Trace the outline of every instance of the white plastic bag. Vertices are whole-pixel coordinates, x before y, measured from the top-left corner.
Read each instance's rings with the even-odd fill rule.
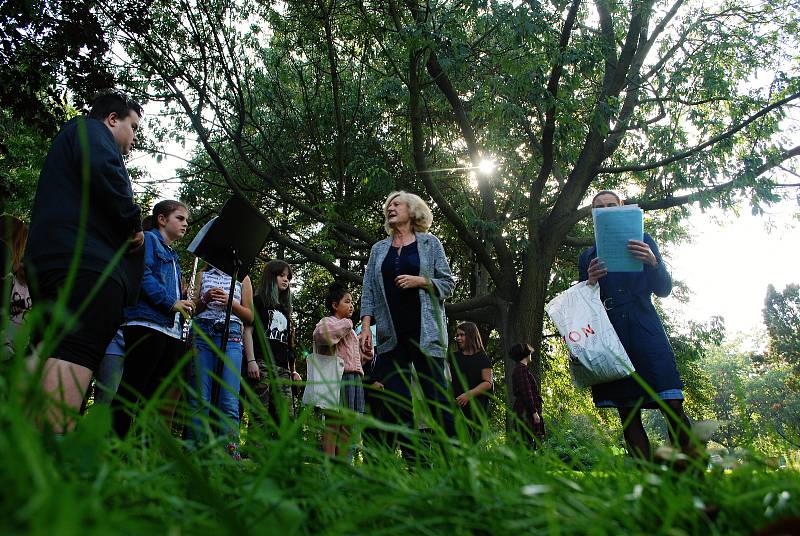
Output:
[[[614,381],[628,376],[635,370],[609,319],[606,311],[600,299],[600,289],[598,284],[591,286],[583,281],[562,292],[546,305],[545,309],[559,331],[568,347],[570,354],[570,370],[573,381],[579,388]]]
[[[342,359],[336,356],[325,355],[314,352],[307,357],[307,381],[302,400],[304,405],[319,407],[325,409],[337,409],[340,403],[341,381],[344,370],[344,363]]]

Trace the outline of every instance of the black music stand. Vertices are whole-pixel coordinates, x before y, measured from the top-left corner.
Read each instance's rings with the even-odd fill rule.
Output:
[[[248,274],[254,260],[261,251],[271,231],[272,227],[266,219],[249,201],[235,194],[225,204],[217,217],[211,219],[198,233],[187,248],[188,251],[231,277],[220,349],[224,355],[227,347],[236,281],[241,282]],[[211,403],[213,407],[218,404],[221,384],[212,378]],[[218,379],[222,376],[224,364],[220,359],[214,372]]]

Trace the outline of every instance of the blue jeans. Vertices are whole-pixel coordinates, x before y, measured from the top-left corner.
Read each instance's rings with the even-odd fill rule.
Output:
[[[190,406],[193,417],[189,433],[190,439],[199,440],[204,436],[204,421],[208,419],[211,402],[212,377],[219,362],[217,351],[221,344],[223,326],[221,322],[217,323],[203,319],[196,319],[195,324],[214,342],[215,348],[210,347],[199,335],[195,337],[195,345],[197,352],[194,370],[196,396],[191,397]],[[242,348],[242,326],[231,321],[226,354],[225,366],[220,377],[222,382],[217,408],[220,412],[215,412],[214,419],[221,413],[219,428],[220,434],[229,436],[234,441],[238,440],[239,432],[239,394],[241,374]]]
[[[101,361],[95,377],[95,383],[94,404],[110,404],[116,395],[123,374],[124,362],[124,355],[106,354]]]

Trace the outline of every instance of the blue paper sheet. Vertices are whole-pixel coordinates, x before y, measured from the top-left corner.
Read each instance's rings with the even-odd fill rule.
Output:
[[[628,240],[643,240],[643,212],[635,205],[625,205],[627,206],[593,209],[592,211],[595,233],[595,242],[597,250],[597,256],[603,260],[609,272],[637,272],[643,270],[643,263],[635,259],[628,250]]]

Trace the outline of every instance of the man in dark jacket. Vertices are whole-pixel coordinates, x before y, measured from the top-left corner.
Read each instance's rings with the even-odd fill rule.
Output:
[[[25,256],[29,267],[34,306],[50,307],[60,297],[65,300],[67,312],[74,316],[91,291],[97,292],[76,318],[76,325],[69,329],[56,315],[33,338],[46,343],[40,350],[44,359],[43,389],[53,397],[53,403],[45,419],[57,434],[71,429],[72,420],[64,408],[78,410],[93,374],[121,322],[123,306],[136,300],[143,270],[141,213],[135,202],[122,155],[129,153],[134,142],[142,113],[142,107],[121,92],[107,92],[94,101],[89,117],[78,117],[65,124],[51,146],[40,175],[32,212],[30,230]],[[73,261],[77,269],[69,278]],[[58,334],[66,330],[65,335],[58,341]],[[110,268],[106,278],[101,275]]]

